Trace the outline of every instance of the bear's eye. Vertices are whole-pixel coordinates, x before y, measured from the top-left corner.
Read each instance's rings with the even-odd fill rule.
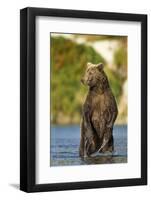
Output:
[[[91,71],[90,73],[89,71],[89,76],[91,76],[95,73]]]

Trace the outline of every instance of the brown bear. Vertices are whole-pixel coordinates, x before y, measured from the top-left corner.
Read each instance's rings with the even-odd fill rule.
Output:
[[[113,139],[113,134],[112,134],[114,122],[115,122],[118,112],[117,105],[113,94],[111,90],[107,76],[104,71],[103,69],[104,67],[102,63],[97,64],[87,63],[87,68],[85,72],[84,76],[81,80],[82,83],[89,86],[89,90],[84,104],[83,106],[83,110],[81,126],[81,135],[80,142],[79,155],[82,157],[90,156],[93,153],[98,151],[99,152],[105,152],[107,151],[112,152],[114,148]]]

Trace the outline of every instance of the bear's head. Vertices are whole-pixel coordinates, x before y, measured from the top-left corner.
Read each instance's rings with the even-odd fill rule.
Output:
[[[82,83],[89,86],[91,88],[97,86],[98,86],[103,89],[106,89],[104,88],[108,87],[108,80],[106,75],[103,69],[104,67],[105,66],[101,63],[97,64],[87,63],[87,67],[84,75],[82,79],[81,80]]]

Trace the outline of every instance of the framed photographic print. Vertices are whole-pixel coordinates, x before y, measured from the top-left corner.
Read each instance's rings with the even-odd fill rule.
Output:
[[[78,189],[112,187],[139,185],[147,185],[147,16],[142,14],[135,14],[100,12],[55,9],[39,8],[26,8],[21,10],[20,15],[20,134],[20,189],[27,192],[33,192]]]

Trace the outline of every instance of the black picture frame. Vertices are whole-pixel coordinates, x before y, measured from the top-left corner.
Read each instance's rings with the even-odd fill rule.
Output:
[[[20,190],[27,192],[38,192],[49,191],[81,189],[115,187],[127,186],[140,185],[147,185],[147,15],[141,14],[133,14],[119,13],[103,12],[68,10],[59,9],[37,8],[28,7],[20,10]],[[90,19],[115,20],[137,22],[141,22],[141,156],[141,178],[124,179],[116,180],[103,180],[97,181],[77,182],[63,183],[41,184],[36,184],[35,180],[36,178],[36,169],[35,156],[36,152],[35,147],[36,143],[35,142],[36,133],[35,124],[35,113],[36,109],[35,105],[36,99],[35,91],[36,85],[36,78],[35,71],[36,73],[35,56],[35,20],[37,16],[47,16]]]

